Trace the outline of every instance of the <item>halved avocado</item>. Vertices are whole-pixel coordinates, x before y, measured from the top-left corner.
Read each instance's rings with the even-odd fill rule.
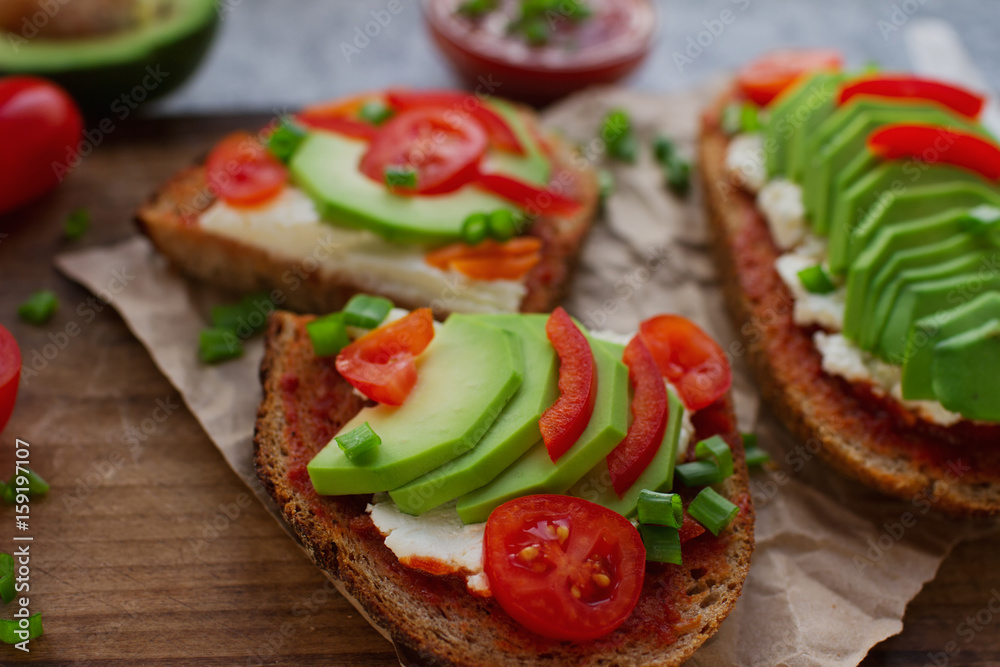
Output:
[[[0,29],[0,74],[30,74],[52,79],[67,89],[87,112],[122,117],[141,103],[161,96],[177,88],[192,74],[207,52],[220,20],[216,0],[67,0],[48,13],[38,0],[21,0],[19,21],[10,11],[6,13]]]

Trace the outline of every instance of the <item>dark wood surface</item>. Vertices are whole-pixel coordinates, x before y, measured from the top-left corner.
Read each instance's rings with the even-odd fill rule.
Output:
[[[46,636],[30,644],[30,655],[0,645],[0,663],[194,665],[350,665],[384,667],[399,665],[391,648],[337,593],[234,475],[147,354],[112,310],[92,310],[89,293],[56,273],[51,257],[74,246],[62,239],[62,222],[69,212],[84,205],[93,215],[92,229],[77,246],[106,244],[132,236],[131,212],[155,185],[205,151],[224,131],[268,120],[247,117],[205,120],[138,121],[115,130],[54,195],[0,222],[0,321],[15,333],[26,361],[39,370],[22,388],[17,407],[0,445],[0,478],[10,477],[15,436],[31,443],[32,465],[52,483],[51,494],[31,505],[32,562],[32,610],[43,612]],[[1000,665],[1000,612],[1000,598],[1000,536],[960,545],[908,610],[903,633],[874,648],[864,665]],[[31,291],[52,288],[62,303],[51,323],[37,328],[18,321],[15,308]],[[14,513],[11,507],[0,509],[0,550],[11,551]]]

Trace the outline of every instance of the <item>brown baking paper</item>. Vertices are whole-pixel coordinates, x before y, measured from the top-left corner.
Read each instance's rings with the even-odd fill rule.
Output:
[[[751,485],[757,511],[757,548],[741,600],[719,631],[688,664],[707,667],[720,665],[849,667],[858,664],[872,646],[901,630],[905,608],[958,542],[993,529],[993,524],[955,522],[923,511],[921,504],[887,499],[827,470],[809,449],[793,440],[760,405],[742,357],[733,358],[735,398],[742,428],[754,431],[781,469],[753,473]],[[695,319],[728,348],[735,339],[708,256],[705,223],[695,194],[687,202],[670,196],[663,186],[663,176],[644,147],[636,165],[613,165],[617,186],[585,248],[568,308],[588,326],[630,333],[644,317],[675,311]],[[254,476],[251,437],[259,395],[257,371],[263,348],[259,338],[248,343],[244,358],[217,366],[202,366],[196,359],[197,338],[211,304],[224,301],[225,296],[176,276],[142,237],[118,245],[62,255],[56,261],[63,273],[98,293],[116,270],[136,276],[111,302],[172,383],[228,462],[283,526],[279,513]],[[650,96],[622,90],[592,89],[547,112],[546,123],[575,142],[591,141],[608,109],[619,106],[628,109],[645,147],[658,132],[673,137],[682,153],[692,154],[699,109],[711,98],[710,86],[695,92],[666,96]],[[586,147],[597,158],[603,151],[599,143]]]

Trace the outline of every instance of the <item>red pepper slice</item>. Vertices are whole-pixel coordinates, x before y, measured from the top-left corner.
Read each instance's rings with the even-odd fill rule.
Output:
[[[690,320],[676,315],[661,315],[647,320],[640,325],[640,335],[656,361],[662,374],[676,386],[682,400],[687,408],[694,410],[705,408],[726,393],[732,385],[732,372],[724,351],[715,341]]]
[[[490,145],[499,150],[524,155],[525,151],[518,138],[502,116],[483,104],[482,100],[476,95],[462,92],[441,90],[421,91],[397,89],[386,92],[386,99],[389,105],[400,111],[431,106],[440,107],[459,115],[467,114],[476,119],[486,131]]]
[[[559,398],[544,412],[539,421],[539,427],[551,460],[555,462],[577,441],[589,423],[594,408],[597,386],[596,366],[589,342],[564,309],[560,307],[555,309],[546,324],[546,333],[560,359]]]
[[[623,360],[629,369],[629,376],[634,392],[631,408],[633,419],[625,438],[607,457],[607,461],[613,488],[620,497],[633,485],[655,456],[662,442],[668,418],[668,399],[663,377],[655,360],[640,336],[635,335],[624,351]]]
[[[377,135],[379,128],[368,123],[350,118],[311,111],[304,111],[296,116],[297,120],[308,127],[333,132],[354,138],[363,139],[370,141],[374,139]]]
[[[928,100],[936,102],[966,117],[977,118],[986,102],[982,96],[962,88],[940,81],[909,75],[876,75],[848,82],[841,88],[838,100],[840,105],[859,95],[869,95],[881,97]]]
[[[474,182],[479,187],[510,201],[526,211],[530,215],[542,214],[557,215],[571,215],[577,212],[581,207],[580,203],[562,195],[550,191],[501,174],[489,173],[480,174]]]
[[[16,400],[22,366],[22,359],[20,349],[13,335],[4,327],[0,324],[0,432],[2,432],[13,411]]]
[[[914,158],[931,164],[940,163],[952,165],[978,173],[988,180],[1000,180],[1000,146],[979,136],[938,126],[919,124],[894,124],[885,126],[875,131],[869,136],[867,144],[871,151],[879,157],[889,160],[907,158]]]
[[[685,511],[683,518],[683,522],[679,532],[680,541],[682,544],[690,540],[697,538],[706,532],[706,528],[696,521]]]
[[[370,399],[389,405],[402,405],[418,379],[414,358],[424,350],[434,336],[433,317],[430,308],[421,308],[400,319],[371,331],[343,349],[338,355],[335,364],[338,371],[349,383]]]

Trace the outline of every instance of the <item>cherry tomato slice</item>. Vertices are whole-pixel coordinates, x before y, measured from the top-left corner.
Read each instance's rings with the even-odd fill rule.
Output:
[[[433,91],[415,91],[398,89],[387,91],[386,98],[390,106],[400,111],[429,107],[438,107],[457,115],[468,115],[480,122],[487,134],[490,145],[496,149],[522,155],[526,152],[514,132],[503,117],[485,105],[481,99],[473,94],[454,91],[437,90]]]
[[[597,372],[592,350],[587,339],[563,308],[557,307],[546,322],[546,333],[560,360],[559,382],[560,397],[542,415],[539,421],[539,427],[550,458],[554,463],[577,441],[589,422],[593,412],[597,390]]]
[[[339,373],[353,386],[370,399],[388,405],[402,405],[418,379],[414,357],[423,351],[434,337],[433,317],[430,308],[421,308],[400,319],[375,329],[344,348],[337,356],[335,365]]]
[[[279,195],[288,180],[287,169],[265,149],[255,137],[245,132],[238,132],[229,135],[221,140],[208,156],[206,163],[207,180],[212,191],[221,199],[231,205],[248,207],[263,203]]]
[[[873,132],[868,139],[868,147],[878,156],[887,160],[907,158],[913,158],[930,163],[942,163],[964,168],[979,174],[989,180],[1000,180],[1000,148],[994,143],[972,134],[952,130],[939,126],[903,123],[884,126]]]
[[[802,75],[816,70],[839,70],[842,64],[841,54],[833,50],[800,50],[788,49],[770,52],[748,64],[739,71],[737,77],[737,84],[744,94],[757,105],[765,106]]]
[[[487,521],[484,538],[484,569],[490,581],[493,595],[502,608],[519,623],[537,634],[557,640],[584,641],[604,636],[622,624],[631,613],[641,593],[645,570],[645,549],[638,532],[628,520],[616,512],[579,498],[554,495],[532,495],[508,501],[494,510]]]
[[[487,136],[481,125],[473,119],[456,118],[438,108],[420,108],[399,113],[382,125],[361,162],[360,170],[372,179],[384,184],[386,167],[410,168],[416,173],[416,188],[396,187],[393,191],[399,194],[438,194],[452,191],[473,180],[478,173],[478,163],[487,149]]]
[[[694,410],[705,408],[723,395],[730,389],[732,382],[731,367],[723,350],[715,341],[690,320],[676,315],[661,315],[647,320],[640,325],[640,335],[652,354],[662,374],[676,386],[682,400],[687,408]]]
[[[640,336],[635,335],[624,350],[623,361],[629,369],[630,379],[634,392],[631,408],[633,419],[625,438],[607,457],[607,461],[613,488],[620,497],[633,485],[652,460],[661,446],[668,418],[668,397],[662,374],[654,358]]]
[[[682,544],[690,540],[697,538],[706,532],[706,528],[699,523],[694,519],[685,511],[681,528],[679,530],[679,537]]]
[[[523,209],[530,215],[544,214],[555,215],[571,215],[577,212],[581,207],[580,203],[564,196],[501,174],[484,173],[479,175],[476,184],[480,188],[497,195],[517,205]]]
[[[966,117],[975,118],[980,114],[985,101],[983,97],[965,89],[943,82],[911,75],[876,75],[848,82],[841,88],[838,99],[840,105],[859,95],[869,95],[881,97],[928,100],[936,102]]]
[[[9,330],[0,325],[0,433],[4,429],[13,411],[17,395],[22,364],[22,358],[18,344]]]

